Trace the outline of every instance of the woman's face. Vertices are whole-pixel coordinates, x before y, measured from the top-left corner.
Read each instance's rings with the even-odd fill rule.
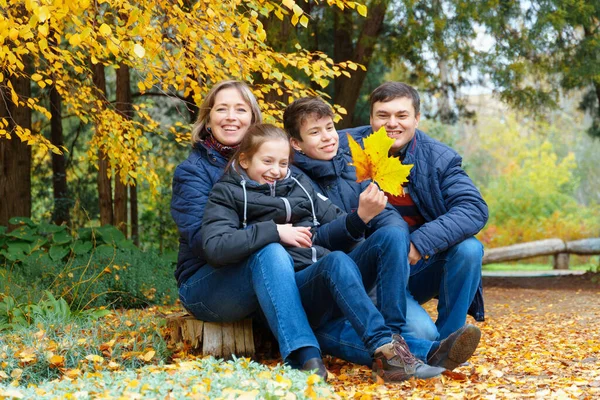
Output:
[[[220,90],[216,95],[214,104],[210,112],[207,128],[210,128],[215,139],[222,144],[228,146],[234,146],[240,143],[252,121],[252,113],[250,105],[244,99],[238,89],[231,87]]]

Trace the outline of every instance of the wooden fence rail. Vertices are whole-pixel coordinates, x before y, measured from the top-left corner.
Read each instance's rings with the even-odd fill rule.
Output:
[[[487,249],[483,258],[483,264],[511,261],[540,256],[550,255],[554,255],[554,269],[569,269],[569,258],[570,254],[586,255],[593,255],[600,254],[600,238],[591,238],[566,242],[560,239],[549,239],[512,245],[504,247],[491,249]]]

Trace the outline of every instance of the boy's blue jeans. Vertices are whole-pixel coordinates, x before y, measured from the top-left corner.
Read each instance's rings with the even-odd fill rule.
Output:
[[[466,323],[467,310],[474,296],[481,278],[481,261],[484,247],[474,238],[470,238],[426,260],[422,260],[412,266],[408,285],[410,292],[405,292],[406,308],[406,320],[402,328],[401,333],[413,354],[426,362],[428,353],[433,345],[461,327]],[[350,323],[343,318],[338,318],[315,332],[323,351],[353,362],[365,365],[371,365],[371,356],[362,344],[360,339],[352,329]],[[376,235],[379,230],[353,251],[359,253],[365,252],[370,246],[363,247],[371,241],[382,243],[382,259],[373,258],[370,268],[375,269],[374,262],[378,262],[378,269],[394,261],[385,256],[394,253],[386,245],[395,234]],[[438,310],[438,318],[435,324],[429,315],[419,304],[434,298],[439,295]],[[385,272],[377,283],[377,299],[381,293],[394,293],[389,290],[378,287],[387,284]],[[370,267],[357,262],[361,270]],[[400,286],[398,291],[402,294],[404,286]],[[350,253],[353,259],[360,261],[356,256]]]

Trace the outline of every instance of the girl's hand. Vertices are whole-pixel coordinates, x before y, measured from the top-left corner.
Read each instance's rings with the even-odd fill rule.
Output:
[[[357,213],[363,222],[367,224],[384,209],[387,203],[387,198],[384,192],[379,189],[374,183],[370,183],[368,187],[359,195],[359,203]]]
[[[278,224],[277,229],[280,237],[280,241],[284,244],[296,247],[303,247],[307,248],[312,246],[312,241],[311,239],[312,235],[309,227],[295,227],[290,224]]]

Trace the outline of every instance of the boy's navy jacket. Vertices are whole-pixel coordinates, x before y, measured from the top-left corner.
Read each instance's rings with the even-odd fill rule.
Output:
[[[430,137],[420,130],[416,130],[414,138],[409,142],[403,164],[414,164],[409,176],[408,189],[414,202],[426,223],[410,234],[410,240],[425,259],[434,254],[444,251],[453,246],[478,233],[485,225],[488,219],[488,207],[476,186],[462,168],[462,158],[458,153],[448,146]],[[483,320],[484,314],[482,289],[481,285],[468,312],[478,320]],[[341,136],[348,133],[362,145],[362,140],[373,132],[369,125],[344,131]]]
[[[371,181],[357,182],[355,166],[350,165],[352,159],[346,134],[340,134],[339,139],[339,151],[332,160],[319,160],[313,159],[297,151],[294,153],[292,169],[296,172],[302,172],[309,177],[317,191],[325,195],[336,205],[347,213],[355,212],[358,208],[360,194],[367,188]],[[408,225],[389,202],[385,209],[367,224],[365,236],[368,236],[383,226],[395,225],[408,231]]]
[[[201,226],[207,200],[212,188],[222,176],[227,160],[215,150],[206,147],[201,143],[196,143],[187,159],[177,166],[175,171],[172,186],[171,214],[178,228],[180,236],[177,267],[174,274],[179,287],[200,268],[207,263],[201,249],[202,237]]]
[[[206,205],[202,227],[202,245],[205,258],[210,265],[217,268],[241,262],[263,247],[271,243],[279,243],[280,239],[276,224],[285,224],[290,223],[294,226],[311,226],[313,247],[309,248],[285,247],[294,260],[294,265],[297,270],[304,268],[334,250],[349,251],[361,238],[353,238],[346,228],[346,214],[325,197],[316,193],[308,179],[301,175],[295,176],[288,169],[288,177],[271,184],[260,184],[247,178],[245,173],[237,171],[234,163],[225,173],[219,182],[213,187]]]

